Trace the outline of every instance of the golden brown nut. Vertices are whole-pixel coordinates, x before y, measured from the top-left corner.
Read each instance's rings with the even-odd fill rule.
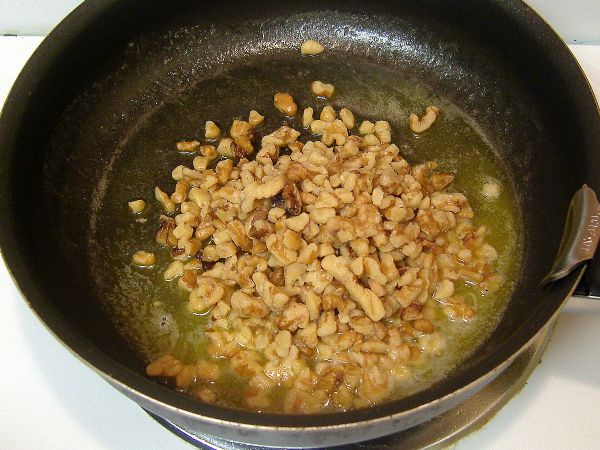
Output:
[[[274,104],[277,109],[283,114],[290,117],[294,116],[297,112],[298,107],[294,101],[293,97],[288,93],[277,93],[274,97]]]
[[[303,42],[301,46],[301,53],[304,55],[309,55],[313,56],[322,53],[324,50],[324,46],[315,40],[310,39]]]

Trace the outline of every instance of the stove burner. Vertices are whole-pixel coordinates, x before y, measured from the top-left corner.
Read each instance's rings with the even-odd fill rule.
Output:
[[[498,377],[476,395],[453,409],[427,422],[399,433],[360,443],[331,447],[330,450],[346,450],[361,449],[368,450],[401,448],[405,449],[444,448],[481,427],[522,388],[537,365],[550,339],[554,323],[542,330],[528,348]],[[265,450],[265,446],[257,446],[223,440],[210,436],[196,434],[149,412],[147,413],[164,427],[189,443],[200,449],[211,450]]]

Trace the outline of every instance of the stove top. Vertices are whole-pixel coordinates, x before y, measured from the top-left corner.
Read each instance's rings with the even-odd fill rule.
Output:
[[[0,449],[38,448],[57,450],[67,448],[83,448],[87,450],[143,448],[149,450],[193,450],[192,446],[157,423],[134,403],[115,390],[55,340],[27,307],[6,270],[4,263],[0,261],[0,354],[4,357],[0,372]],[[530,448],[534,449],[597,448],[600,441],[600,346],[596,344],[600,335],[600,302],[571,299],[559,317],[548,349],[522,389],[490,421],[454,445],[461,450],[487,449],[497,450]],[[0,37],[0,103],[2,103],[20,69],[40,41],[40,37]],[[600,46],[573,46],[573,50],[600,95]],[[204,441],[205,448],[222,448],[226,443]],[[466,420],[453,423],[475,423],[468,431],[484,423],[489,414],[478,422]],[[444,435],[453,439],[461,436],[459,428]],[[401,442],[408,446],[408,441],[388,441],[387,448]],[[373,443],[361,444],[363,448],[382,448],[383,442],[375,442],[381,447],[367,447]],[[466,412],[458,409],[453,415],[463,418]],[[396,435],[389,439],[410,439]],[[419,430],[409,430],[415,437]],[[449,444],[450,440],[444,440],[443,445]]]

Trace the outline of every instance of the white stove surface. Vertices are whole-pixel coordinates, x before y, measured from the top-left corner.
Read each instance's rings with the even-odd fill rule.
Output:
[[[193,448],[160,426],[134,403],[116,391],[59,343],[29,310],[3,264],[0,260],[0,432],[0,449],[131,449],[189,449]],[[456,449],[591,449],[600,447],[600,301],[571,299],[559,318],[555,333],[543,360],[521,392],[514,398],[484,427],[456,444]],[[42,38],[36,37],[0,37],[0,104],[2,103],[18,73]],[[572,46],[572,50],[581,63],[600,99],[600,46]]]

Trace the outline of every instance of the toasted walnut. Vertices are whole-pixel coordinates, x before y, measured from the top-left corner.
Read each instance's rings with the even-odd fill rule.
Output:
[[[303,264],[309,265],[315,262],[317,257],[318,251],[317,245],[314,243],[310,243],[312,244],[307,245],[300,250],[298,255],[297,262]]]
[[[342,108],[339,113],[339,115],[341,119],[347,128],[347,129],[351,129],[354,128],[355,120],[353,113],[348,109],[346,108]]]
[[[322,53],[324,50],[324,46],[315,40],[310,39],[303,42],[301,46],[301,51],[302,55],[309,55],[313,56]]]
[[[292,342],[292,338],[291,333],[287,330],[280,330],[276,335],[274,340],[275,350],[278,356],[283,358],[288,356]]]
[[[299,234],[292,230],[284,230],[283,237],[283,245],[291,250],[300,250],[304,243]]]
[[[177,260],[172,262],[164,273],[163,276],[165,280],[169,281],[182,276],[184,273],[184,264],[181,260]]]
[[[473,253],[477,257],[484,260],[493,261],[498,258],[498,254],[494,247],[486,243],[482,243],[480,247],[476,248]]]
[[[246,235],[244,227],[242,223],[237,220],[227,223],[227,229],[232,240],[239,248],[247,252],[251,251],[252,247],[252,242],[250,238]]]
[[[297,258],[297,252],[285,246],[281,235],[271,235],[266,238],[265,243],[272,256],[269,263],[272,267],[285,266],[294,262]]]
[[[382,273],[380,269],[379,264],[375,259],[368,257],[363,259],[363,264],[365,269],[365,273],[366,273],[368,277],[381,284],[386,284],[387,280],[386,276]]]
[[[318,119],[320,120],[313,120],[310,124],[310,128],[312,133],[317,135],[321,135],[324,131],[326,123],[325,121]]]
[[[225,292],[223,285],[215,280],[215,279],[207,277],[199,277],[197,287],[190,293],[189,298],[188,307],[193,311],[197,311],[201,312],[214,305],[222,298]]]
[[[290,94],[286,93],[279,93],[274,96],[274,104],[277,109],[283,114],[287,116],[294,116],[297,112],[297,106],[293,98]]]
[[[363,121],[359,127],[359,134],[364,135],[372,134],[374,131],[374,127],[375,127],[373,123],[369,121]]]
[[[193,141],[181,141],[176,143],[176,147],[178,151],[188,153],[188,152],[192,153],[197,151],[198,150],[200,146],[200,142],[195,140]]]
[[[209,381],[216,381],[220,377],[221,373],[220,367],[216,364],[212,362],[206,361],[201,361],[196,364],[196,374],[199,379]]]
[[[156,200],[160,202],[164,210],[168,213],[172,213],[176,210],[176,206],[167,194],[159,188],[155,186],[155,196]]]
[[[267,217],[271,223],[275,223],[284,216],[285,216],[285,209],[279,208],[275,207],[277,208],[271,208]]]
[[[146,205],[145,201],[140,199],[141,200],[137,200],[128,202],[129,209],[134,213],[137,214],[141,213],[145,209]]]
[[[384,342],[378,341],[367,341],[360,345],[360,349],[362,352],[379,353],[385,353],[388,351],[388,347]]]
[[[283,312],[283,316],[275,320],[279,329],[285,329],[293,332],[300,328],[305,328],[308,326],[310,318],[310,313],[306,305],[296,302],[290,304]]]
[[[210,161],[207,157],[202,156],[198,156],[193,159],[193,166],[196,171],[203,171],[207,168]],[[183,173],[179,178],[177,178],[174,174],[173,177],[174,179],[180,179],[183,177]]]
[[[208,139],[214,139],[218,138],[221,132],[218,126],[212,121],[207,121],[205,124],[205,137]]]
[[[246,378],[252,378],[262,372],[262,368],[258,360],[258,356],[255,351],[243,350],[236,353],[231,360],[231,368],[240,376]]]
[[[282,196],[285,201],[285,208],[287,212],[293,216],[297,216],[302,213],[302,203],[300,197],[298,188],[296,184],[292,182],[288,181],[285,185],[282,192]]]
[[[206,145],[200,146],[200,151],[201,155],[205,157],[209,160],[211,160],[217,157],[217,152],[216,148],[212,145]]]
[[[230,138],[222,138],[219,142],[218,147],[217,145],[216,151],[218,155],[230,158],[235,157],[235,153],[236,147],[234,140]]]
[[[336,210],[333,208],[314,208],[310,213],[310,219],[314,222],[318,224],[326,224],[330,220],[336,215]]]
[[[230,136],[234,139],[243,136],[247,136],[251,130],[251,126],[249,122],[238,120],[234,120],[231,126],[230,131]]]
[[[303,329],[299,329],[296,333],[296,335],[301,342],[308,348],[313,348],[317,347],[319,341],[317,334],[317,325],[313,322]]]
[[[233,160],[227,159],[218,163],[215,169],[215,174],[217,177],[220,184],[224,184],[228,179],[233,169]]]
[[[183,364],[178,359],[168,353],[167,355],[162,356],[153,362],[149,364],[146,368],[146,373],[150,376],[160,376],[173,377],[180,373],[183,368]]]
[[[265,274],[261,272],[257,272],[252,275],[252,279],[254,282],[258,293],[264,302],[270,309],[275,310],[283,308],[289,301],[289,296],[278,290],[276,286],[268,280]]]
[[[344,145],[348,137],[348,131],[344,122],[340,120],[336,120],[332,119],[331,121],[327,122],[324,128],[322,136],[321,141],[327,145],[333,145],[334,143],[337,145]],[[331,168],[330,172],[334,174],[337,170]],[[338,164],[341,166],[341,160]]]
[[[279,157],[280,153],[278,147],[272,144],[263,145],[263,148],[259,150],[257,154],[255,159],[259,162],[264,165],[271,165],[276,162]]]
[[[192,383],[196,381],[197,374],[196,373],[196,367],[193,365],[184,365],[181,371],[176,375],[175,379],[175,383],[178,388],[185,388],[189,387]]]
[[[431,195],[431,204],[436,208],[443,211],[447,211],[455,213],[459,213],[464,209],[469,208],[468,200],[464,194],[458,193],[448,193],[436,192]]]
[[[241,205],[241,211],[248,212],[254,209],[254,202],[255,200],[273,197],[283,190],[286,184],[285,176],[279,175],[267,178],[262,184],[255,182],[253,182],[244,188],[242,192],[244,199]]]
[[[454,180],[454,174],[448,173],[444,173],[441,172],[432,174],[429,178],[429,185],[432,191],[441,191],[451,184]]]
[[[291,230],[298,232],[302,232],[310,220],[308,214],[302,213],[294,217],[292,217],[285,220],[286,226]]]
[[[257,127],[263,123],[264,121],[264,116],[255,110],[251,110],[249,114],[248,122],[253,128]]]
[[[235,291],[231,297],[231,308],[242,317],[264,317],[268,315],[270,311],[263,301],[258,298],[249,296],[240,291]]]
[[[185,269],[182,276],[179,279],[179,285],[190,293],[197,285],[197,271],[192,269]]]
[[[375,326],[373,321],[367,317],[361,316],[357,316],[359,317],[354,317],[350,319],[349,324],[355,331],[363,335],[368,336],[375,336]]]
[[[449,280],[445,279],[445,280],[440,281],[435,292],[433,296],[435,300],[443,300],[448,298],[454,295],[454,284]]]
[[[403,320],[407,321],[411,321],[423,318],[422,308],[423,308],[421,304],[416,303],[412,303],[406,307],[402,309],[401,316]]]
[[[373,130],[376,134],[381,133],[387,131],[391,131],[391,127],[389,123],[386,121],[376,121],[374,125]]]
[[[393,294],[394,299],[403,307],[409,306],[410,304],[418,299],[423,290],[422,286],[417,286],[413,284],[409,285],[403,286],[398,290],[395,290]]]
[[[303,128],[308,128],[314,120],[313,115],[314,112],[312,107],[309,107],[304,109],[303,114],[302,125],[303,123]]]
[[[350,264],[350,269],[356,276],[360,276],[363,274],[364,270],[363,257],[358,257],[353,260]]]
[[[309,172],[301,163],[297,162],[291,162],[288,166],[286,172],[286,176],[290,182],[294,183],[302,181],[309,177]]]
[[[426,334],[430,334],[434,332],[435,329],[432,323],[427,319],[417,319],[413,321],[413,327],[417,330],[422,332]]]
[[[273,225],[267,220],[268,214],[266,210],[258,209],[254,213],[250,222],[250,227],[248,232],[248,236],[256,239],[260,239],[265,237],[273,232]]]
[[[472,318],[475,314],[475,310],[468,304],[457,299],[454,298],[449,300],[447,304],[443,308],[444,313],[453,320],[460,320],[465,322]]]
[[[273,268],[269,276],[269,278],[274,285],[275,286],[279,287],[283,287],[285,284],[285,275],[283,267],[279,266]],[[272,266],[272,263],[268,265]],[[285,266],[288,267],[290,266]]]
[[[249,136],[244,135],[235,138],[234,141],[231,145],[232,150],[234,158],[240,159],[251,156],[254,152],[254,147]]]
[[[156,261],[156,258],[154,254],[149,252],[143,251],[139,251],[133,254],[132,259],[133,263],[139,266],[145,267],[154,265]]]
[[[317,335],[321,337],[329,336],[335,333],[337,329],[336,321],[334,313],[330,311],[326,311],[321,314],[318,322]]]
[[[287,126],[282,126],[270,134],[263,137],[261,143],[263,147],[269,144],[273,144],[277,147],[281,147],[286,146],[291,144],[299,137],[300,133],[294,129]]]
[[[335,120],[336,116],[335,110],[331,107],[332,106],[326,105],[322,110],[320,114],[320,120],[326,122],[331,122]]]
[[[419,133],[423,132],[430,128],[435,121],[439,113],[439,108],[432,106],[427,106],[425,114],[420,120],[417,115],[413,113],[410,113],[409,118],[409,125],[412,131]]]
[[[285,266],[284,271],[284,280],[285,286],[292,287],[298,280],[298,279],[304,275],[307,269],[306,264],[296,262],[289,265]]]
[[[184,178],[183,169],[186,167],[182,165],[178,165],[171,173],[171,175],[174,180],[178,181]]]
[[[326,84],[320,81],[313,81],[311,85],[311,89],[314,94],[320,97],[329,98],[333,95],[334,91],[334,86],[331,84]]]
[[[432,210],[420,210],[416,219],[422,231],[428,239],[434,239],[441,234],[447,232],[455,226],[456,220],[453,214],[454,213],[430,209]]]
[[[391,387],[389,381],[388,376],[377,367],[373,366],[362,375],[362,380],[357,390],[357,392],[361,399],[367,404],[374,404],[380,402],[388,396]]]
[[[175,219],[167,216],[161,215],[159,221],[160,219],[160,226],[158,231],[156,235],[156,242],[162,245],[167,246],[165,245],[176,246],[177,244],[177,239],[174,235],[173,232],[177,225]]]
[[[381,301],[372,291],[361,286],[355,281],[354,276],[351,271],[344,266],[335,255],[327,255],[321,262],[323,269],[330,273],[340,282],[341,282],[348,291],[352,299],[358,303],[369,317],[375,321],[381,320],[385,314],[385,310]]]
[[[175,191],[170,198],[173,203],[179,204],[186,200],[187,194],[190,186],[185,180],[179,180],[176,185]]]

